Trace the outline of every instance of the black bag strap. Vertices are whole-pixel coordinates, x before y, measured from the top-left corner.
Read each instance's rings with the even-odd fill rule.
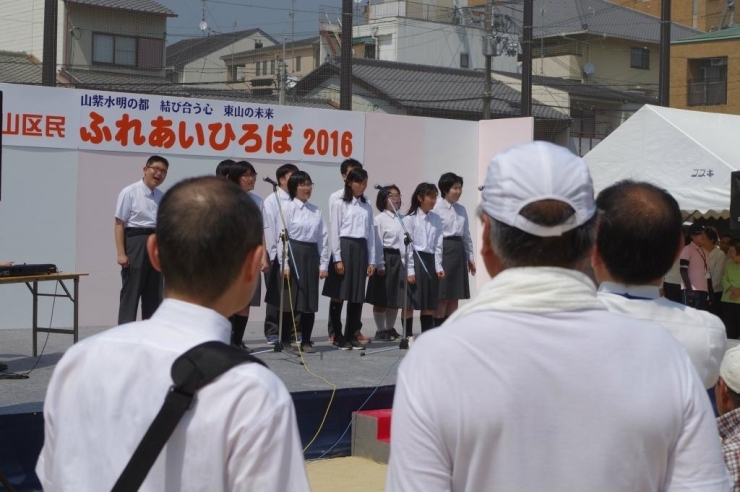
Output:
[[[254,362],[265,365],[262,361],[238,348],[216,341],[210,341],[194,347],[177,358],[170,369],[174,384],[170,389],[161,408],[113,488],[111,492],[133,492],[139,489],[157,458],[181,419],[190,406],[197,391],[237,365]]]

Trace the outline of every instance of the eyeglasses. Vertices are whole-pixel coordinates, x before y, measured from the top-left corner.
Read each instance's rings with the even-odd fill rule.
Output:
[[[156,174],[160,174],[166,176],[168,172],[167,170],[162,168],[152,166],[148,166],[146,167],[150,169]]]

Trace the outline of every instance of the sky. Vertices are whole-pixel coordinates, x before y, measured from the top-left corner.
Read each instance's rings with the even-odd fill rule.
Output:
[[[336,22],[341,10],[342,0],[257,0],[205,0],[205,19],[210,29],[217,33],[222,33],[259,27],[280,42],[284,38],[291,39],[291,23],[289,15],[292,3],[295,7],[295,39],[302,39],[318,35],[319,21],[319,12],[322,7],[328,12],[333,12],[332,21]],[[169,18],[167,22],[168,44],[187,38],[203,36],[198,26],[201,21],[204,9],[202,0],[157,0],[160,4],[164,5],[178,14],[177,18]]]

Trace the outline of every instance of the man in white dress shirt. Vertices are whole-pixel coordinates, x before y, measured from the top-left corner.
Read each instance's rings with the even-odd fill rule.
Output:
[[[597,216],[592,183],[585,162],[562,147],[540,141],[517,146],[497,155],[489,165],[481,202],[483,228],[482,257],[491,279],[474,298],[455,312],[444,325],[418,338],[399,368],[393,408],[390,460],[386,490],[390,492],[483,491],[726,491],[730,486],[711,408],[705,390],[683,348],[662,327],[607,311],[597,297],[594,284],[578,269],[589,256],[595,237]]]
[[[173,382],[170,373],[174,360],[192,347],[213,340],[229,344],[231,327],[227,318],[244,307],[252,297],[259,275],[262,252],[262,220],[255,202],[237,186],[217,176],[183,180],[166,193],[159,208],[156,234],[149,236],[146,246],[154,267],[166,275],[165,300],[150,320],[126,324],[81,341],[66,352],[52,375],[44,406],[45,442],[35,470],[45,491],[67,490],[72,491],[110,490],[157,414]],[[145,479],[140,491],[309,491],[292,399],[282,382],[264,366],[255,363],[236,366],[199,391],[191,409],[185,414]]]
[[[160,273],[153,268],[146,251],[147,237],[155,232],[157,210],[163,194],[158,188],[164,181],[168,171],[169,163],[165,158],[151,155],[143,169],[143,178],[123,189],[118,196],[115,215],[115,241],[117,252],[117,262],[121,267],[122,286],[119,305],[118,324],[135,321],[139,305],[141,299],[142,319],[149,319],[160,304],[162,281]]]
[[[596,246],[592,255],[592,264],[596,280],[600,283],[598,295],[610,311],[657,323],[667,330],[686,350],[706,389],[712,388],[718,380],[721,361],[726,349],[726,335],[723,323],[717,316],[672,301],[660,296],[659,289],[663,278],[679,255],[683,243],[682,216],[678,203],[668,192],[648,183],[626,180],[604,189],[599,195],[596,202],[601,214]]]

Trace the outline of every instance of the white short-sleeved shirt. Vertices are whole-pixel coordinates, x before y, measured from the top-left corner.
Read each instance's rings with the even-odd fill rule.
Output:
[[[377,242],[376,249],[376,265],[379,270],[385,269],[384,253],[383,248],[396,249],[403,254],[405,248],[403,242],[403,236],[404,232],[399,220],[393,212],[386,210],[374,216],[374,224]]]
[[[341,257],[340,238],[342,237],[366,239],[368,252],[368,265],[375,265],[376,258],[375,253],[376,244],[375,237],[374,221],[372,213],[372,209],[368,203],[359,198],[353,198],[349,203],[342,200],[332,202],[330,239],[330,247],[335,262],[352,260]]]
[[[390,461],[386,485],[387,492],[574,491],[727,491],[731,485],[723,460],[715,422],[706,392],[683,348],[660,326],[603,310],[585,310],[539,314],[499,311],[475,312],[423,334],[414,344],[399,368],[393,406]]]
[[[115,217],[124,222],[124,227],[137,228],[152,228],[156,227],[156,218],[159,204],[162,198],[164,193],[156,187],[153,191],[147,187],[142,179],[126,187],[120,192],[117,200]]]
[[[170,368],[177,357],[196,345],[213,340],[229,343],[231,327],[227,319],[212,310],[167,298],[151,319],[119,326],[84,340],[68,349],[54,370],[44,405],[45,441],[35,470],[45,491],[77,491],[110,490],[157,414],[172,383]],[[194,406],[187,412],[162,451],[142,486],[140,491],[309,491],[292,399],[281,380],[264,366],[252,363],[235,367],[198,392]]]
[[[719,293],[723,291],[722,284],[722,279],[727,259],[726,255],[717,245],[708,253],[708,257],[707,259],[713,283],[713,289],[715,293]]]
[[[658,324],[667,330],[686,350],[705,387],[709,389],[715,385],[719,376],[719,368],[727,346],[726,332],[723,322],[716,316],[708,312],[695,309],[669,300],[660,296],[658,286],[629,286],[612,282],[603,282],[599,287],[598,297],[610,311],[623,314]]]
[[[443,227],[441,218],[435,212],[431,211],[425,215],[419,208],[414,214],[406,215],[403,220],[404,224],[412,239],[416,251],[432,254],[434,255],[435,267],[436,273],[443,272],[442,258],[443,250]],[[417,259],[412,253],[409,258],[409,263],[407,267],[408,275],[414,275],[414,265]]]

